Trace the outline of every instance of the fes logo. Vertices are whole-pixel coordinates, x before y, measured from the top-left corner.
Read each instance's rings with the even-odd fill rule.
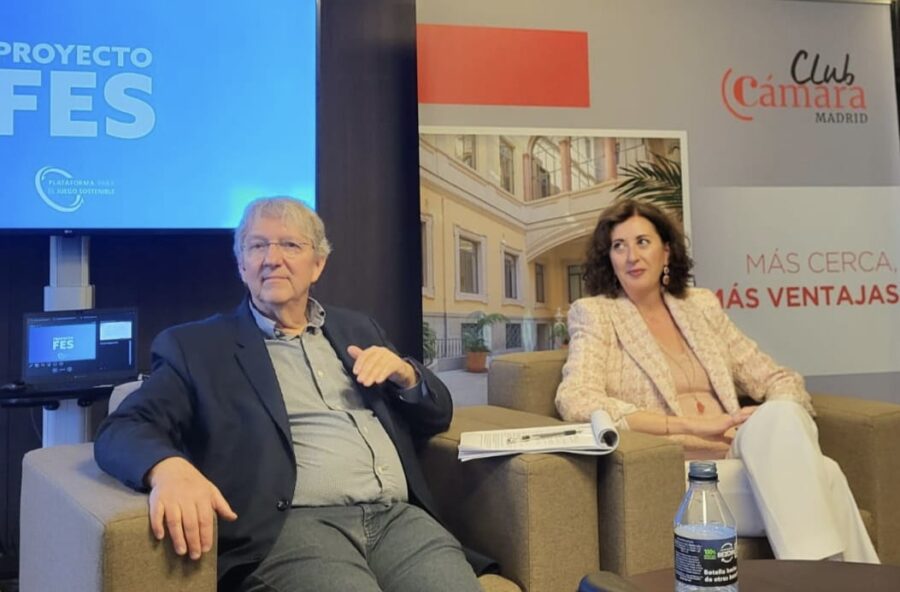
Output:
[[[52,337],[52,348],[54,351],[59,350],[69,350],[74,349],[75,345],[75,341],[73,336],[64,336],[60,337]]]
[[[750,74],[739,74],[732,68],[728,68],[721,77],[720,90],[722,103],[730,115],[742,122],[750,122],[765,110],[797,110],[814,113],[815,123],[840,123],[863,124],[868,121],[866,94],[864,87],[856,83],[856,77],[850,68],[850,53],[845,53],[840,67],[826,64],[818,53],[812,56],[805,50],[801,49],[794,55],[788,71],[790,81],[780,81],[772,74],[757,76]]]

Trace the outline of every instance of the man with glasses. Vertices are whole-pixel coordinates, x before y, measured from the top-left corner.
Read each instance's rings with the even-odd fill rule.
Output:
[[[100,467],[135,489],[149,490],[151,531],[161,540],[167,531],[177,554],[197,559],[212,547],[217,515],[220,590],[297,592],[302,591],[473,591],[481,589],[457,541],[434,518],[434,506],[415,454],[414,442],[447,429],[453,408],[446,386],[416,360],[400,358],[373,319],[359,313],[321,305],[308,294],[323,271],[330,249],[320,217],[300,202],[289,198],[264,198],[249,204],[234,235],[234,254],[249,295],[235,312],[164,330],[153,343],[153,373],[101,426],[94,446]]]

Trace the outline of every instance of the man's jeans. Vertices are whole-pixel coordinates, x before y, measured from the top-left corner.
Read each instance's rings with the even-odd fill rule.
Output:
[[[478,592],[481,588],[456,539],[422,509],[407,503],[365,504],[342,507],[319,507],[293,508],[272,550],[254,572],[247,577],[242,588],[243,592],[425,592]]]

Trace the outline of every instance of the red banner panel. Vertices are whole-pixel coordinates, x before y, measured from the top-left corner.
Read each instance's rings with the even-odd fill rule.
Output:
[[[590,107],[590,92],[587,32],[421,24],[417,28],[418,99],[419,103],[567,107]]]

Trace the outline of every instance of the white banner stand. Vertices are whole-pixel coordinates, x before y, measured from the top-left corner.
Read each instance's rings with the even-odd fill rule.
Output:
[[[90,285],[89,274],[89,236],[50,236],[50,254],[49,285],[44,287],[44,311],[52,311],[90,309],[94,307],[94,286]],[[76,399],[60,400],[58,408],[51,410],[43,409],[43,432],[42,443],[44,447],[66,444],[82,443],[90,440],[90,414],[87,408],[79,406]]]

